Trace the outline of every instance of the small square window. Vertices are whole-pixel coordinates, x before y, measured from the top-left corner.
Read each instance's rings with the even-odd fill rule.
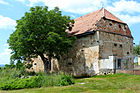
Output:
[[[112,23],[109,23],[110,26],[112,26]]]
[[[68,65],[72,65],[72,63],[68,63]]]
[[[114,45],[115,46],[117,46],[116,42]]]
[[[124,29],[127,29],[126,25],[125,27],[124,25]]]
[[[129,54],[129,52],[126,53]]]

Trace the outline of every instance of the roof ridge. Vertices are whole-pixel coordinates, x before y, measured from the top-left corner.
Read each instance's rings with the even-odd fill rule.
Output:
[[[105,17],[105,11],[104,10],[106,9],[102,8],[103,10],[103,17]]]

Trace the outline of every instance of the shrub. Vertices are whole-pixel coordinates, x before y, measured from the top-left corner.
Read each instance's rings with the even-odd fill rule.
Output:
[[[63,75],[61,78],[61,79],[58,84],[60,86],[65,86],[69,85],[74,84],[74,81],[72,80],[72,76],[67,75]]]
[[[26,88],[30,88],[41,87],[42,86],[42,82],[40,81],[42,81],[42,77],[38,76],[33,76],[35,77],[20,79],[21,78],[12,79],[14,80],[9,80],[5,82],[1,82],[0,85],[0,89],[5,90],[21,89]]]

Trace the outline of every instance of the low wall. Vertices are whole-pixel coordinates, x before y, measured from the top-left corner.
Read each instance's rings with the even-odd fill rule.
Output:
[[[133,71],[135,75],[140,75],[140,70],[135,70]]]
[[[133,70],[116,70],[116,73],[122,73],[133,74]]]

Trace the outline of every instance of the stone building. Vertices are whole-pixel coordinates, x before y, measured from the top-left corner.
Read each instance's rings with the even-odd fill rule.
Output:
[[[128,25],[116,17],[108,11],[106,9],[102,8],[102,9],[96,11],[80,17],[75,19],[75,23],[73,28],[71,32],[68,31],[69,35],[74,35],[78,38],[77,39],[74,44],[74,48],[70,49],[68,54],[66,54],[58,61],[54,59],[52,60],[51,69],[53,71],[61,71],[69,73],[71,73],[75,76],[81,76],[85,75],[92,76],[96,74],[102,74],[117,73],[121,72],[130,73],[133,71],[133,38],[129,29]],[[35,58],[33,63],[33,67],[32,69],[37,72],[40,70],[43,71],[44,68],[43,63],[40,58]]]

